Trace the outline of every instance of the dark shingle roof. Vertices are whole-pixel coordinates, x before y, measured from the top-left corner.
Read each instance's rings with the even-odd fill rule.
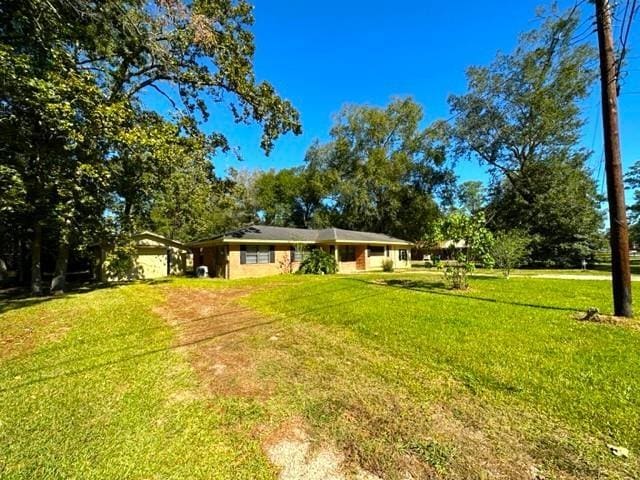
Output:
[[[253,225],[223,234],[220,238],[229,239],[264,240],[293,241],[308,241],[312,242],[317,240],[317,230],[293,228],[256,225]]]
[[[399,243],[410,244],[410,242],[383,234],[347,230],[334,228],[330,228],[318,230],[282,227],[255,225],[246,227],[207,239],[200,240],[192,243],[200,243],[212,241],[244,240],[289,242],[293,243],[298,242],[311,242],[315,243],[334,242],[357,242],[368,243],[372,242],[383,243]]]
[[[329,241],[339,241],[368,242],[411,243],[404,240],[395,238],[385,234],[355,231],[335,228],[318,230],[318,242]]]

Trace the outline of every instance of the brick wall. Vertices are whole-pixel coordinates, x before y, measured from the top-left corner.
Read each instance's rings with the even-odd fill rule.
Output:
[[[263,264],[240,264],[240,245],[234,244],[229,244],[229,274],[231,279],[275,275],[284,273],[280,262],[284,262],[290,259],[290,245],[275,245],[275,262]],[[294,271],[297,270],[299,264],[297,262],[294,266]]]
[[[365,270],[366,268],[366,247],[362,245],[357,245],[355,249],[356,257],[356,269],[359,270]]]
[[[275,245],[275,262],[264,264],[240,264],[240,244],[229,244],[229,278],[233,279],[266,276],[284,273],[282,264],[289,263],[291,245]],[[352,262],[338,262],[339,272],[345,273],[360,270],[377,269],[381,267],[381,261],[385,258],[390,258],[394,260],[394,265],[398,268],[406,268],[410,266],[410,262],[400,262],[398,256],[398,247],[394,246],[389,249],[389,257],[375,257],[368,258],[366,254],[366,245],[356,245],[356,260]],[[203,247],[204,264],[208,266],[210,275],[213,276],[215,271],[215,264],[214,260],[215,252],[212,247]],[[197,264],[198,249],[194,249],[194,259]],[[294,272],[298,269],[300,263],[294,263],[292,267]],[[329,252],[329,246],[322,246],[325,251]],[[339,257],[336,252],[336,260]]]

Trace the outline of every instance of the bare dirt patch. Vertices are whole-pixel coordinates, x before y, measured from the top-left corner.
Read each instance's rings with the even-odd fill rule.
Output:
[[[205,289],[173,288],[166,290],[166,302],[155,310],[175,327],[178,333],[175,346],[185,351],[207,390],[213,394],[247,396],[263,396],[268,394],[268,388],[257,379],[255,359],[245,341],[247,335],[259,327],[273,322],[249,308],[240,304],[238,299],[249,294],[252,290],[233,289],[213,290]]]
[[[331,446],[313,444],[302,421],[295,419],[286,423],[273,433],[267,441],[265,450],[271,462],[280,469],[279,478],[283,480],[380,480],[380,478],[359,468],[349,472],[346,467],[344,455],[335,448]]]
[[[596,308],[590,308],[585,312],[579,312],[574,315],[574,318],[579,321],[604,324],[627,327],[635,329],[640,329],[640,323],[637,319],[633,319],[603,314]]]
[[[266,399],[272,396],[273,383],[258,375],[259,365],[266,361],[277,361],[283,353],[279,349],[283,336],[274,325],[275,321],[243,305],[239,300],[256,289],[226,289],[218,290],[179,288],[166,288],[166,301],[154,310],[174,326],[178,334],[174,346],[185,353],[198,374],[201,383],[208,393],[217,396],[234,396]],[[379,478],[354,465],[352,461],[348,461],[344,453],[327,441],[314,442],[309,434],[309,429],[302,420],[294,419],[282,423],[259,425],[253,433],[263,439],[265,454],[280,471],[279,478],[285,480],[349,480],[379,480]],[[193,392],[182,392],[169,399],[173,401],[187,401],[193,399]],[[253,341],[256,336],[261,338],[259,349]]]

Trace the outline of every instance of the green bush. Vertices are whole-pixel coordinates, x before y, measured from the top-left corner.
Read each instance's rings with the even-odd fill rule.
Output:
[[[128,238],[120,239],[106,255],[105,264],[106,275],[109,280],[131,280],[137,278],[141,274],[136,266],[135,260],[137,253],[135,242]]]
[[[305,274],[332,274],[337,272],[337,263],[333,255],[330,254],[321,249],[313,249],[302,261],[298,272]]]
[[[467,275],[474,271],[475,267],[473,263],[469,262],[466,259],[462,258],[454,263],[448,263],[444,266],[443,271],[445,283],[449,288],[457,290],[466,290],[469,286]]]
[[[382,270],[385,272],[393,272],[394,270],[394,264],[393,260],[388,258],[389,259],[384,259],[382,263]]]
[[[520,266],[524,261],[529,253],[529,245],[531,241],[530,237],[526,233],[516,230],[508,232],[498,233],[495,237],[495,242],[493,246],[492,255],[498,268],[502,270],[504,276],[508,279],[510,275],[511,270]]]

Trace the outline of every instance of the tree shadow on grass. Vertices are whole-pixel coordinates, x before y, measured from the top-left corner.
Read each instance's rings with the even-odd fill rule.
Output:
[[[156,285],[170,282],[172,280],[166,279],[155,279],[151,280],[141,280],[134,282],[115,282],[70,284],[64,293],[52,295],[33,296],[27,288],[14,288],[0,289],[0,315],[9,311],[19,309],[87,293],[98,290],[115,288],[124,285],[134,283],[140,283],[150,285]]]
[[[370,281],[355,279],[367,283],[388,287],[408,290],[435,295],[465,299],[496,304],[502,304],[523,307],[535,308],[560,311],[577,312],[582,310],[578,308],[564,307],[549,305],[544,305],[524,302],[510,301],[487,297],[483,297],[467,293],[463,291],[456,293],[446,287],[443,281],[432,281],[401,279],[390,279],[378,281]],[[474,277],[474,280],[490,280],[492,277]]]
[[[8,364],[39,356],[77,348],[81,346],[91,348],[112,341],[147,334],[166,329],[164,322],[162,325],[128,330],[124,332],[98,336],[75,342],[71,345],[56,345],[42,348],[36,351],[14,357],[4,362]],[[304,294],[289,300],[288,307],[281,314],[284,318],[291,317],[298,311],[301,316],[325,308],[325,304],[321,307],[300,312],[293,302],[298,301],[306,301],[310,298],[349,290],[353,287],[348,285],[340,288],[331,288]],[[236,309],[193,318],[179,323],[182,325],[205,324],[211,321],[224,322],[228,319],[251,312],[255,312],[254,308],[238,304]],[[83,358],[74,357],[73,359],[62,361],[52,365],[26,370],[21,370],[21,373],[31,373],[76,362]],[[119,353],[139,348],[138,344],[124,347],[100,351],[99,356]],[[346,301],[330,304],[329,307],[357,301],[361,298],[368,298],[377,294],[368,294],[360,297],[353,297]],[[263,302],[262,307],[269,307],[283,304],[281,300]],[[227,323],[225,324],[238,326],[243,322]]]
[[[290,318],[300,317],[343,305],[367,300],[381,295],[377,292],[370,292],[366,294],[331,303],[327,303],[301,311],[295,307],[280,313],[275,317],[258,322],[244,320],[225,323],[226,329],[211,335],[207,335],[185,342],[173,345],[154,348],[149,348],[136,352],[130,352],[117,359],[93,363],[84,367],[66,370],[66,366],[70,364],[76,364],[83,361],[91,361],[108,354],[121,353],[140,348],[139,344],[107,351],[99,352],[95,355],[89,355],[82,357],[75,357],[71,360],[66,360],[40,368],[21,371],[21,373],[34,373],[63,367],[66,371],[49,375],[44,375],[34,379],[24,381],[9,387],[0,388],[0,394],[25,388],[31,385],[79,375],[104,368],[142,359],[152,355],[164,353],[170,351],[193,346],[244,331],[284,321]],[[219,315],[215,315],[199,318],[191,321],[200,321],[217,317],[228,317],[233,318],[240,311],[247,310],[243,309],[230,311]]]
[[[140,350],[140,343],[135,343],[125,347],[106,350],[28,370],[21,371],[22,374],[35,373],[38,378],[24,381],[10,387],[0,388],[0,393],[27,387],[30,385],[82,374],[91,371],[141,359],[151,355],[204,343],[225,336],[294,318],[298,318],[343,306],[393,293],[399,289],[409,290],[432,295],[438,295],[491,303],[550,310],[574,312],[579,309],[501,300],[462,293],[453,293],[440,281],[413,280],[396,278],[380,279],[370,279],[351,277],[341,277],[342,281],[359,283],[388,289],[382,292],[377,288],[364,294],[351,296],[347,299],[330,302],[321,302],[314,307],[302,310],[290,301],[285,308],[272,318],[265,318],[265,322],[259,322],[234,319],[237,315],[253,309],[239,305],[233,310],[188,320],[189,323],[214,320],[223,323],[224,330],[211,335],[204,335],[192,340],[174,345],[148,348]],[[96,343],[109,338],[133,335],[163,327],[136,329],[131,331],[96,339]],[[301,295],[300,299],[308,300],[308,297],[352,289],[349,285],[341,288]],[[119,359],[99,361],[106,355],[123,354]],[[79,368],[67,367],[84,361],[92,364]],[[60,368],[65,371],[58,373],[50,372]],[[275,302],[269,302],[265,305],[281,303],[280,299]],[[39,376],[37,372],[42,372]]]

